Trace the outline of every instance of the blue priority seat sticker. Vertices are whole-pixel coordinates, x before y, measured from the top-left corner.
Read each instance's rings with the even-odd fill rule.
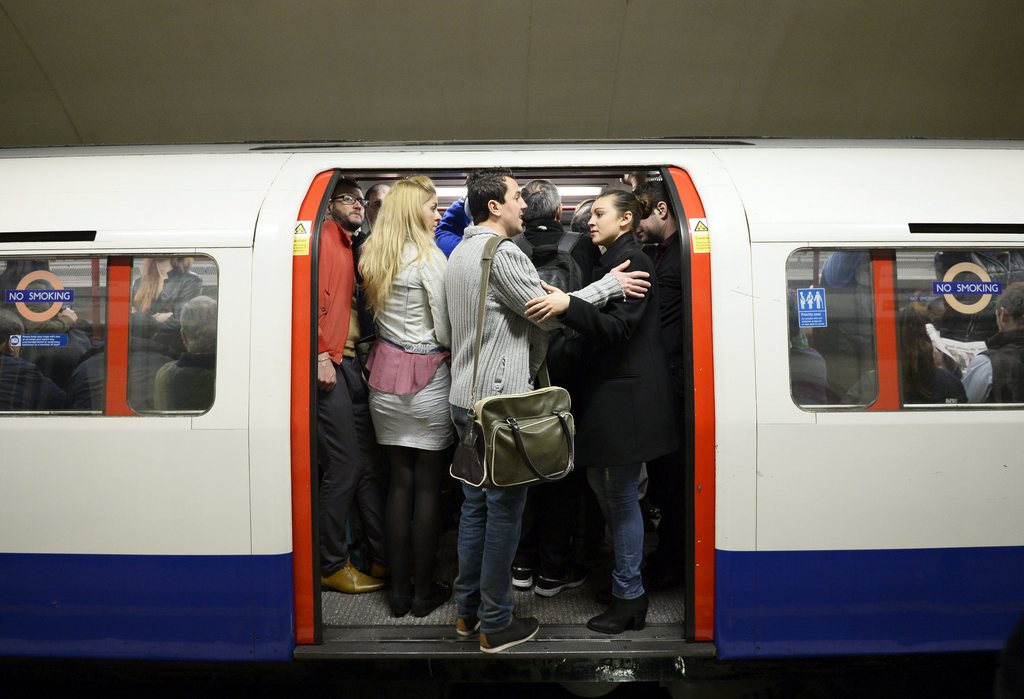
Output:
[[[826,290],[822,288],[797,288],[798,322],[799,327],[827,327],[827,313]]]

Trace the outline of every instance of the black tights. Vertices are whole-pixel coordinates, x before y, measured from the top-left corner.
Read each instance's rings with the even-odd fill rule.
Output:
[[[410,595],[409,583],[411,571],[415,576],[413,593],[415,597],[426,598],[431,592],[433,570],[437,552],[440,523],[440,486],[447,451],[428,451],[406,447],[386,446],[385,450],[390,466],[390,484],[385,513],[388,548],[390,559],[392,594],[397,597]],[[410,570],[410,547],[412,552],[412,565]]]

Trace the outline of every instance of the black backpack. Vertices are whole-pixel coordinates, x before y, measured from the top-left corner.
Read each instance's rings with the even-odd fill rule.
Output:
[[[556,245],[534,245],[527,239],[525,234],[520,234],[511,238],[534,263],[541,280],[566,292],[576,291],[584,287],[583,274],[577,262],[572,256],[572,252],[582,239],[582,235],[574,231],[564,231]]]
[[[564,231],[555,245],[533,245],[523,233],[511,238],[534,263],[541,280],[568,293],[583,288],[584,284],[583,274],[572,253],[576,246],[582,239],[582,234],[574,231]],[[562,385],[579,371],[578,361],[580,357],[579,334],[566,326],[550,333],[547,360],[550,374],[557,385]]]

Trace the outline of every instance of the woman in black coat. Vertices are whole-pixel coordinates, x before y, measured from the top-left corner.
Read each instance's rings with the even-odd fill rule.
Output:
[[[605,633],[619,633],[628,628],[643,629],[648,605],[640,571],[643,554],[643,522],[638,500],[638,486],[642,463],[677,449],[678,442],[670,380],[661,344],[658,304],[653,283],[650,294],[641,299],[616,299],[598,309],[545,285],[549,295],[529,302],[528,313],[537,320],[556,314],[581,336],[570,344],[579,356],[580,380],[572,387],[573,413],[577,425],[576,460],[588,469],[587,476],[611,528],[615,558],[611,606],[604,613],[588,621],[588,628]],[[653,272],[652,262],[637,246],[633,234],[643,216],[641,201],[627,191],[606,191],[595,201],[589,224],[591,240],[607,249],[594,270],[594,280],[628,259],[629,269]]]

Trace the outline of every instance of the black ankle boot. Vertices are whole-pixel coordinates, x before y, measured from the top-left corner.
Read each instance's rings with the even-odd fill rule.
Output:
[[[610,605],[606,611],[588,621],[586,626],[591,630],[607,634],[618,634],[628,629],[639,630],[644,629],[648,607],[648,597],[646,593],[639,597],[631,600],[613,597]]]
[[[451,597],[452,593],[451,587],[444,583],[436,583],[432,583],[430,591],[425,598],[414,597],[411,602],[411,609],[414,616],[419,617],[427,616]]]

